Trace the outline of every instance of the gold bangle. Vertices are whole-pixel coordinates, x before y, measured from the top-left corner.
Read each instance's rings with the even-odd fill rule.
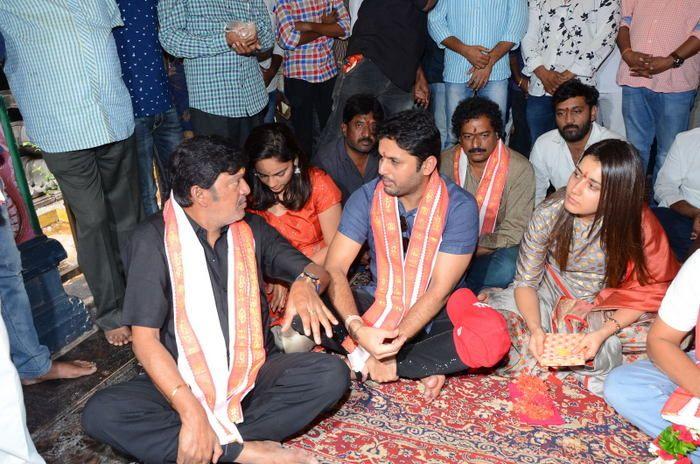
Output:
[[[620,324],[614,317],[610,316],[608,317],[608,321],[610,321],[614,323],[616,327],[616,332],[615,330],[614,334],[619,334],[622,329],[622,328]]]
[[[631,49],[633,48],[629,47],[627,48],[621,52],[621,56],[624,56],[625,52],[626,54],[627,52],[633,50]]]
[[[174,387],[172,391],[169,396],[169,401],[171,404],[174,398],[174,397],[180,388],[187,385],[185,383],[181,383]]]

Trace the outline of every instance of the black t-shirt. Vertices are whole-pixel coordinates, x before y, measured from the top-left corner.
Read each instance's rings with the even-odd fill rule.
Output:
[[[127,249],[127,283],[122,318],[123,325],[133,325],[160,329],[160,340],[177,361],[177,348],[175,335],[171,285],[164,244],[164,224],[162,214],[157,213],[135,228]],[[263,275],[290,284],[300,273],[311,262],[259,216],[248,214],[244,219],[251,228],[255,242],[265,347],[268,355],[277,351],[269,326],[269,311],[263,288]],[[206,231],[194,222],[190,220],[204,250],[221,327],[213,327],[212,330],[221,330],[228,346],[227,282],[228,268],[227,258],[228,246],[225,233],[219,238],[212,249],[206,240]]]
[[[427,13],[423,11],[429,0],[364,0],[359,10],[349,43],[347,55],[362,54],[373,61],[394,84],[406,91],[410,91],[415,81],[415,75],[424,49],[427,30]]]

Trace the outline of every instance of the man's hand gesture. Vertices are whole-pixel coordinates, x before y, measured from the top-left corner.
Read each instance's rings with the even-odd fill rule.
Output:
[[[382,360],[396,355],[406,341],[406,336],[399,336],[399,329],[389,330],[367,326],[360,321],[352,321],[350,333],[359,345],[367,351],[371,355],[378,360]]]
[[[321,326],[323,326],[327,337],[332,339],[332,325],[337,325],[338,322],[331,312],[323,303],[316,292],[315,286],[308,281],[302,279],[294,282],[290,288],[287,298],[287,304],[283,324],[281,329],[283,333],[291,328],[292,321],[296,314],[300,316],[304,329],[304,334],[310,337],[313,333],[313,338],[316,344],[321,344]]]
[[[261,49],[258,39],[257,32],[253,33],[250,37],[242,37],[233,31],[226,32],[226,40],[229,46],[239,55],[250,55],[255,53]]]
[[[181,417],[182,424],[179,435],[178,442],[177,464],[207,464],[212,463],[216,464],[223,452],[217,437],[210,424],[204,410],[200,406],[197,411],[190,415]]]

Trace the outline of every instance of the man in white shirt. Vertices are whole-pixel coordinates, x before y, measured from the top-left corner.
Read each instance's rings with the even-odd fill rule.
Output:
[[[670,286],[659,310],[658,317],[652,325],[647,338],[647,350],[650,360],[643,360],[616,368],[607,376],[604,393],[606,401],[620,414],[652,438],[657,437],[670,423],[661,417],[660,413],[670,395],[680,386],[696,397],[700,397],[700,369],[697,365],[697,347],[695,353],[685,353],[680,346],[690,330],[696,327],[696,344],[700,334],[697,326],[700,312],[700,251],[696,251],[687,261]],[[700,452],[696,451],[689,456],[694,463],[700,462]]]
[[[587,147],[604,139],[617,139],[624,140],[624,137],[605,128],[596,123],[599,93],[594,87],[584,84],[577,79],[571,79],[560,86],[552,97],[555,113],[556,128],[540,136],[533,146],[530,156],[530,161],[534,167],[536,180],[535,206],[545,199],[550,184],[557,190],[565,185]]]
[[[0,317],[0,411],[0,426],[3,432],[0,436],[0,462],[8,464],[44,464],[42,457],[37,453],[26,425],[26,414],[23,397],[22,386],[16,369],[10,357],[10,348],[8,334],[2,317]],[[0,312],[6,309],[0,304]]]
[[[527,106],[527,119],[532,141],[553,128],[551,97],[559,86],[568,80],[576,77],[586,84],[595,85],[600,65],[614,48],[620,19],[620,0],[601,1],[597,0],[530,0],[527,32],[521,42],[522,53],[524,61],[523,75],[530,77]]]
[[[599,106],[597,122],[604,127],[619,134],[626,134],[626,132],[622,110],[622,87],[616,81],[617,72],[620,64],[621,58],[620,51],[616,46],[603,62],[598,70],[598,82],[596,87],[600,94],[599,99]]]
[[[652,208],[666,231],[671,246],[679,260],[683,260],[687,256],[691,242],[700,235],[700,127],[692,130],[679,133],[676,137],[659,172],[654,188],[654,195],[659,204],[659,208]]]
[[[276,111],[278,95],[282,90],[282,74],[280,70],[283,61],[284,51],[276,40],[273,48],[268,57],[259,63],[269,98],[263,121],[265,123],[270,123],[274,122]],[[278,24],[277,18],[274,9],[278,0],[264,0],[266,6],[270,15],[270,19],[273,30],[277,30]]]

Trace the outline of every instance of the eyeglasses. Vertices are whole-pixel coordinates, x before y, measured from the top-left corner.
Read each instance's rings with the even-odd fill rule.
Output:
[[[403,252],[405,256],[406,253],[409,245],[410,239],[410,233],[409,235],[408,232],[408,223],[405,217],[406,216],[400,216],[400,225],[402,236]],[[404,235],[408,234],[408,236]]]

